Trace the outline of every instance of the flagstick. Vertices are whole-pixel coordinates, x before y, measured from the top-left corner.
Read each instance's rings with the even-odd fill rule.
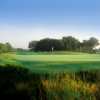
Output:
[[[54,47],[52,45],[52,60],[53,58],[53,51]]]

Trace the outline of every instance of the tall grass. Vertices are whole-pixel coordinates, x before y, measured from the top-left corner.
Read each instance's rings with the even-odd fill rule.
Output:
[[[67,69],[65,72],[59,71],[61,72],[57,71],[52,72],[39,74],[33,73],[29,73],[29,69],[26,68],[21,65],[11,64],[7,64],[3,65],[0,65],[0,100],[3,94],[3,98],[2,100],[6,97],[7,98],[5,99],[10,98],[10,100],[21,99],[24,100],[100,100],[100,79],[99,74],[100,76],[100,71],[98,70],[93,70],[87,71],[83,70],[83,68],[75,73],[76,72],[70,73]],[[11,98],[12,96],[12,99]]]
[[[89,82],[88,79],[89,75],[91,77],[92,74],[96,72],[94,70],[90,71],[92,72],[86,71],[88,74],[88,76],[86,76],[85,77],[85,72],[84,70],[82,74],[84,75],[84,77],[83,77],[80,75],[77,74],[81,72],[74,73],[70,73],[65,71],[64,73],[62,72],[58,73],[60,72],[49,73],[49,77],[47,78],[43,77],[41,81],[43,86],[42,88],[40,87],[38,87],[40,91],[39,94],[40,97],[39,100],[44,100],[43,96],[47,100],[99,100],[100,96],[99,97],[100,83],[99,85],[100,81],[99,80],[100,78],[96,79],[96,80],[94,83],[90,78]],[[30,94],[31,100],[36,100],[38,99],[34,98],[35,99],[31,98],[36,96],[36,94],[34,95],[32,95],[33,91],[30,91]],[[44,89],[45,93],[43,91]],[[99,71],[98,73],[100,73]],[[93,78],[95,78],[94,76]]]
[[[86,83],[80,80],[82,79],[78,77],[78,78],[77,82],[75,79],[77,78],[74,73],[70,75],[67,73],[66,72],[66,76],[62,76],[64,75],[61,73],[59,74],[58,72],[57,75],[56,79],[53,79],[51,78],[47,80],[42,81],[43,84],[46,91],[48,100],[82,100],[91,99],[91,98],[95,100],[96,100],[96,98],[95,93],[99,91],[97,87],[97,84],[95,83],[89,84],[91,83]],[[72,76],[71,78],[69,77]],[[60,79],[59,77],[60,75]]]

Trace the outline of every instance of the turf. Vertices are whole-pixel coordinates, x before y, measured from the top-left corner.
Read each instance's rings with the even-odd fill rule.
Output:
[[[83,68],[88,70],[89,69],[100,69],[100,53],[94,54],[80,53],[76,52],[78,53],[72,52],[67,52],[63,51],[63,52],[36,52],[38,53],[32,52],[18,52],[12,53],[14,52],[8,53],[2,53],[0,56],[0,62],[1,64],[8,63],[20,63],[30,68],[31,72],[42,72],[57,71],[57,70],[60,71],[60,70],[65,71],[67,69],[71,72],[76,71],[80,68],[79,67],[83,66]]]

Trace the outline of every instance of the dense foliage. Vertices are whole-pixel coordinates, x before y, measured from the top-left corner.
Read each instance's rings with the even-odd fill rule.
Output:
[[[0,53],[5,52],[9,51],[8,50],[6,46],[2,43],[0,43]]]
[[[29,69],[25,67],[22,66],[24,65],[18,64],[8,64],[2,65],[1,63],[0,68],[0,80],[5,79],[11,79],[9,80],[13,79],[18,81],[23,80],[27,80],[23,78],[25,76],[26,79],[28,77],[26,77],[29,73]]]
[[[62,37],[62,39],[54,39],[46,38],[42,39],[39,41],[34,40],[34,41],[29,42],[29,46],[28,46],[30,50],[40,51],[44,52],[42,51],[52,51],[52,47],[53,47],[55,51],[74,51],[85,52],[83,53],[88,52],[93,53],[94,52],[93,49],[95,47],[100,44],[97,42],[99,42],[98,39],[97,39],[94,37],[92,37],[88,40],[83,40],[83,42],[81,42],[77,39],[76,38],[71,36],[66,36],[68,37]]]
[[[26,83],[24,82],[29,81],[29,69],[25,67],[24,67],[20,64],[7,64],[3,65],[0,65],[0,100],[8,100],[6,99],[15,100],[21,99],[24,100],[29,100],[28,96],[28,92],[24,89],[24,92],[22,89],[21,91],[19,90],[17,85],[21,82],[22,82]],[[20,85],[19,87],[21,87]]]
[[[58,51],[59,50],[63,50],[64,46],[61,40],[53,39],[45,38],[47,39],[43,39],[37,42],[35,49],[35,51],[51,51],[51,48],[54,47],[54,50]]]
[[[10,43],[6,42],[8,43],[2,44],[4,43],[0,43],[0,53],[6,52],[10,52],[14,50],[13,49]]]
[[[31,50],[35,50],[35,48],[37,41],[35,40],[30,42],[29,43],[28,48]]]

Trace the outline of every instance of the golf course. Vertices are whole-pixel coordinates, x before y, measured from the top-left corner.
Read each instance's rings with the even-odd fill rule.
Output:
[[[1,53],[0,56],[0,64],[13,63],[19,64],[19,63],[29,68],[31,72],[37,72],[35,73],[46,72],[61,71],[65,71],[67,68],[69,71],[70,72],[74,72],[76,71],[82,66],[84,70],[96,69],[100,69],[100,53],[98,52],[95,54],[84,53],[76,52],[72,52],[61,51],[57,52],[17,52]]]
[[[7,98],[10,98],[10,100],[19,100],[17,99],[24,100],[92,100],[91,97],[94,100],[100,100],[99,89],[100,91],[100,53],[96,52],[95,54],[78,52],[60,51],[55,51],[51,52],[15,52],[1,53],[0,56],[0,90],[1,98],[5,98],[2,100],[7,100]]]

